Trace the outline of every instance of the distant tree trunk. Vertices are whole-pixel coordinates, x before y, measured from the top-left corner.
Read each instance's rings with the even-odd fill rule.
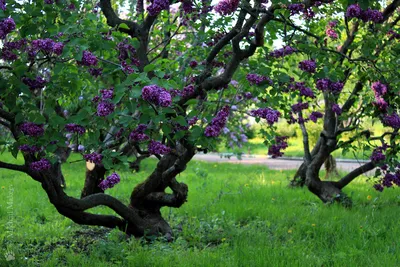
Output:
[[[71,149],[69,148],[59,148],[55,151],[55,155],[58,157],[58,161],[57,161],[54,166],[56,170],[57,175],[56,178],[59,183],[61,186],[61,187],[65,189],[67,186],[66,182],[61,169],[62,164],[66,162],[71,153]]]
[[[325,160],[324,165],[326,171],[325,180],[331,179],[334,177],[339,177],[339,173],[337,169],[337,166],[335,158],[331,155],[329,155],[329,157]]]
[[[99,185],[104,179],[105,174],[106,170],[102,165],[95,165],[94,163],[88,162],[87,161],[86,168],[86,174],[84,186],[81,194],[81,198],[83,198],[90,195],[98,193],[104,193],[104,192],[99,186]]]

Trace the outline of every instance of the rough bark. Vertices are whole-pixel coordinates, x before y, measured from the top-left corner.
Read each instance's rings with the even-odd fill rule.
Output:
[[[93,169],[90,169],[87,164],[86,170],[85,181],[83,189],[81,194],[81,198],[83,198],[90,195],[98,193],[102,193],[104,192],[99,186],[99,184],[104,180],[105,172],[106,174],[106,169],[101,165],[95,165]]]

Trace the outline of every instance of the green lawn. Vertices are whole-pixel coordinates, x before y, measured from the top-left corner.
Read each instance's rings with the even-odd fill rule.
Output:
[[[400,266],[399,222],[400,206],[399,190],[387,190],[383,193],[376,192],[364,179],[356,180],[345,192],[353,197],[354,207],[350,210],[337,205],[326,206],[305,189],[289,189],[286,184],[295,171],[272,171],[262,166],[249,166],[192,162],[178,180],[189,184],[189,201],[179,209],[163,209],[164,215],[175,229],[176,241],[169,244],[159,240],[149,243],[132,238],[128,239],[119,231],[96,227],[80,226],[59,215],[52,206],[38,183],[25,176],[15,172],[0,169],[0,266],[176,266]],[[126,202],[134,185],[145,177],[155,165],[155,159],[143,162],[143,171],[138,174],[121,173],[122,183],[106,192]],[[80,162],[65,165],[64,171],[68,185],[67,193],[78,197],[83,184],[84,164]],[[15,260],[7,261],[3,256],[6,250],[15,253]],[[97,208],[97,212],[110,213],[107,209]],[[0,156],[3,160],[8,157]]]

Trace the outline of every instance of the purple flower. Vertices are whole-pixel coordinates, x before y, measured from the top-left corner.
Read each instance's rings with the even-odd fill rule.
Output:
[[[99,184],[99,186],[104,192],[107,189],[112,188],[117,184],[120,182],[120,176],[116,173],[115,172],[109,176]]]
[[[316,62],[313,60],[305,60],[300,62],[298,67],[302,70],[309,73],[315,73],[316,69]]]
[[[385,189],[384,188],[381,184],[374,184],[373,188],[374,186],[374,190],[375,189],[380,192],[381,192]]]
[[[195,90],[195,87],[193,85],[189,85],[185,87],[184,88],[182,93],[183,97],[188,97],[194,94]]]
[[[106,89],[100,90],[100,92],[102,96],[102,98],[103,100],[110,99],[113,97],[114,92],[114,88],[109,88],[111,89]]]
[[[312,112],[310,116],[309,115],[309,119],[315,123],[316,123],[318,119],[323,117],[323,114],[320,112]]]
[[[52,0],[44,0],[44,3],[47,4],[52,4],[55,2]]]
[[[194,61],[194,60],[190,62],[189,65],[191,68],[196,68],[198,65],[197,61]]]
[[[278,120],[280,116],[281,115],[279,111],[271,109],[272,108],[261,108],[259,109],[250,111],[250,114],[255,117],[259,117],[267,120],[267,123],[272,126],[274,123],[278,122]]]
[[[19,150],[26,153],[35,153],[40,151],[41,149],[41,148],[34,145],[30,146],[30,145],[25,144],[20,146],[19,145]]]
[[[92,102],[96,103],[100,101],[100,96],[95,96],[92,98]]]
[[[292,105],[292,107],[291,108],[294,113],[300,112],[300,111],[308,108],[309,106],[310,105],[306,102],[302,103],[304,102],[299,102],[296,104]]]
[[[344,84],[343,83],[339,81],[340,82],[332,82],[330,86],[330,89],[332,93],[340,93],[342,90],[344,86]]]
[[[172,102],[171,95],[167,90],[156,85],[151,85],[147,86],[144,86],[142,90],[142,96],[143,100],[147,101],[158,106],[165,107],[166,107],[170,106]]]
[[[357,4],[353,4],[349,6],[348,7],[346,13],[346,17],[351,18],[360,18],[362,13],[362,11],[359,5]]]
[[[317,80],[316,85],[317,89],[322,91],[326,91],[330,89],[330,87],[331,81],[329,79],[325,78],[323,79],[321,79]]]
[[[374,92],[376,97],[382,96],[386,94],[388,90],[387,91],[387,86],[379,81],[375,82],[371,85],[371,88]]]
[[[85,133],[85,131],[86,131],[84,127],[77,124],[71,123],[65,125],[65,130],[68,132],[73,133],[77,133],[81,135]]]
[[[144,132],[147,128],[147,126],[143,124],[139,124],[136,129],[131,132],[129,136],[129,139],[134,142],[140,142],[148,140],[149,138]]]
[[[102,101],[98,104],[97,109],[97,115],[103,117],[107,116],[113,112],[115,108],[115,105],[112,103],[108,101]]]
[[[289,4],[287,7],[289,11],[290,9],[290,14],[293,15],[298,14],[305,11],[305,8],[303,4]]]
[[[269,78],[265,76],[263,76],[256,74],[248,74],[247,73],[246,78],[252,86],[253,84],[258,85],[265,81],[267,81],[271,84],[272,84],[272,80]]]
[[[1,8],[4,12],[6,9],[6,4],[5,0],[0,0],[0,10]]]
[[[39,76],[38,76],[34,79],[28,78],[26,77],[22,78],[22,82],[28,86],[31,90],[40,89],[44,88],[47,82],[46,80]]]
[[[96,66],[98,61],[96,56],[94,55],[89,51],[85,50],[83,53],[82,60],[77,62],[79,65],[88,66]]]
[[[148,145],[148,150],[150,154],[168,154],[171,150],[170,148],[157,141],[151,140],[149,144]]]
[[[210,124],[205,128],[205,133],[204,131],[205,136],[210,137],[218,137],[221,132],[221,131],[225,126],[227,122],[229,114],[230,108],[229,110],[229,106],[224,106],[217,114],[215,118],[213,118]]]
[[[295,89],[299,90],[300,92],[300,96],[310,97],[311,98],[315,98],[315,96],[313,92],[310,88],[306,87],[304,82],[296,82],[295,85]]]
[[[38,171],[49,170],[51,167],[51,163],[46,159],[41,159],[41,160],[34,162],[33,161],[30,165],[30,169],[35,170],[33,171]]]
[[[330,28],[332,28],[336,27],[338,22],[336,20],[334,21],[330,21],[328,24]]]
[[[268,150],[268,155],[272,156],[272,158],[282,157],[284,153],[281,150],[287,149],[288,145],[286,140],[289,138],[286,136],[276,136],[275,139],[275,144],[271,145]]]
[[[14,31],[16,26],[14,20],[11,18],[7,18],[0,21],[0,39],[5,39],[7,35],[13,31],[13,29]]]
[[[333,104],[332,107],[332,111],[338,115],[341,115],[342,111],[342,110],[338,104]]]
[[[168,9],[169,5],[169,1],[167,0],[152,0],[151,3],[151,5],[147,7],[147,9],[149,13],[150,16],[156,16],[163,10],[164,10]]]
[[[282,48],[278,49],[271,52],[270,53],[269,55],[272,57],[278,58],[283,57],[287,55],[294,54],[292,53],[296,52],[296,49],[293,48],[289,46],[285,46]]]
[[[381,161],[384,161],[386,158],[386,156],[382,153],[384,149],[383,147],[376,147],[378,148],[374,149],[370,158],[371,161],[377,163]]]
[[[191,126],[194,125],[194,123],[195,125],[198,120],[197,116],[192,117],[194,118],[189,119],[188,123],[190,127]]]
[[[337,39],[338,37],[338,35],[335,30],[331,28],[327,28],[325,32],[328,37],[332,39]]]
[[[365,22],[367,22],[371,21],[375,23],[381,23],[384,19],[382,12],[381,12],[378,10],[371,10],[369,7],[367,10],[363,11],[360,18]]]
[[[239,0],[221,0],[213,9],[221,15],[228,15],[236,11],[237,8],[239,4]]]
[[[28,136],[35,137],[41,136],[44,134],[44,130],[43,125],[39,125],[32,122],[27,122],[25,123],[24,123],[19,127],[22,132],[26,135]]]
[[[96,78],[99,76],[103,75],[102,74],[103,69],[101,68],[89,68],[88,70],[91,75]]]
[[[101,154],[94,152],[92,153],[83,155],[83,156],[85,160],[93,163],[99,165],[103,162],[102,161],[103,156]]]
[[[391,115],[385,114],[383,118],[383,123],[385,126],[392,127],[394,129],[400,129],[400,118],[398,114],[396,113],[392,113]]]
[[[386,111],[388,107],[388,103],[381,97],[376,97],[374,102],[372,102],[373,105],[377,107],[380,111]]]

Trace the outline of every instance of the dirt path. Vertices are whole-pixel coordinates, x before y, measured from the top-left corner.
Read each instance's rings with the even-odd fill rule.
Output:
[[[234,155],[230,159],[226,158],[221,158],[220,154],[209,153],[207,154],[196,154],[194,158],[195,160],[199,160],[211,162],[222,162],[226,163],[247,164],[256,164],[265,165],[269,168],[278,170],[283,169],[297,169],[301,165],[302,161],[301,159],[273,159],[266,156],[256,155],[252,156],[244,155],[240,161]],[[347,171],[351,171],[365,163],[363,162],[351,161],[349,160],[343,161],[337,160],[337,166],[339,170]]]

